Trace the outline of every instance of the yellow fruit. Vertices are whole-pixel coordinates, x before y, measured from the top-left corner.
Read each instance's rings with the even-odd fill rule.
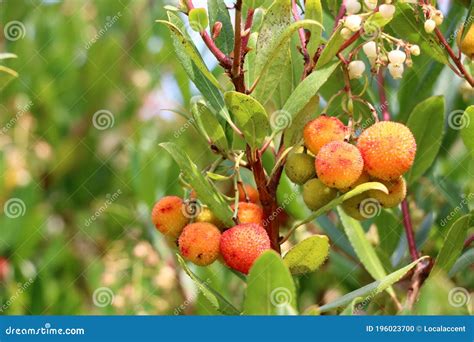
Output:
[[[328,187],[324,184],[318,179],[314,178],[306,182],[303,187],[303,199],[308,208],[314,211],[319,209],[328,203],[332,200],[337,196],[337,190]]]
[[[152,211],[152,221],[156,228],[163,234],[172,238],[177,238],[183,229],[189,222],[189,218],[184,215],[185,208],[183,208],[184,204],[182,199],[176,196],[166,196],[156,203]]]
[[[457,43],[463,54],[464,54],[471,59],[474,59],[474,25],[471,25],[463,40],[461,42],[461,37],[463,34],[463,27],[461,27],[458,33],[457,39]]]
[[[221,229],[225,227],[225,226],[216,216],[209,208],[205,207],[201,209],[201,210],[197,217],[196,216],[195,222],[204,222],[210,223]]]
[[[334,141],[323,146],[316,157],[316,170],[319,180],[328,186],[340,189],[347,188],[357,181],[362,173],[364,164],[361,154],[355,146],[345,142]]]
[[[285,170],[286,174],[291,181],[297,184],[303,184],[310,179],[316,177],[315,164],[315,158],[307,154],[303,153],[293,153],[288,156],[285,166]]]
[[[317,118],[309,122],[305,125],[303,133],[305,145],[315,156],[323,146],[332,141],[344,141],[345,137],[349,131],[348,129],[338,118],[322,115]]]
[[[385,194],[384,192],[377,190],[368,190],[368,197],[376,199],[384,208],[390,208],[398,206],[406,197],[406,183],[403,177],[401,177],[396,180],[391,182],[385,181],[380,181],[385,185],[389,191],[389,194]]]
[[[359,136],[357,144],[364,161],[364,167],[370,176],[383,180],[395,180],[408,171],[413,164],[415,158],[416,148],[416,142],[413,135],[407,126],[395,122],[385,121],[376,123],[367,129]]]
[[[221,233],[217,227],[209,223],[198,222],[200,223],[193,223],[186,226],[183,230],[178,241],[180,252],[184,258],[200,266],[206,266],[211,264],[218,258],[219,254]]]

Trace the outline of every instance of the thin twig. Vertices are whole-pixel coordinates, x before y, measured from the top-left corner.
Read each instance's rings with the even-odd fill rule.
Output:
[[[405,198],[402,202],[402,207],[403,221],[405,229],[408,245],[410,254],[413,261],[417,260],[419,258],[419,254],[417,250],[416,245],[413,229],[410,213],[408,203],[406,199]]]

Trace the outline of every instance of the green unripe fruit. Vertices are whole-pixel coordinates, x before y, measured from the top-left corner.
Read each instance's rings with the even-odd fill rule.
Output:
[[[401,202],[405,199],[407,190],[406,189],[406,182],[402,176],[396,180],[391,182],[385,181],[381,181],[388,189],[389,193],[387,194],[379,190],[368,190],[368,196],[376,200],[385,208],[390,208],[398,206]]]
[[[314,211],[319,209],[328,203],[332,200],[337,196],[337,190],[326,186],[319,179],[315,178],[306,182],[303,187],[303,199],[308,208]]]
[[[368,198],[366,192],[361,194],[360,194],[349,199],[343,202],[341,206],[345,213],[351,217],[357,220],[362,221],[368,219],[369,217],[364,216],[362,211],[361,208],[361,203]]]
[[[303,184],[312,178],[316,177],[315,164],[315,158],[307,154],[303,153],[293,153],[288,156],[285,167],[286,174],[291,181],[297,184]]]

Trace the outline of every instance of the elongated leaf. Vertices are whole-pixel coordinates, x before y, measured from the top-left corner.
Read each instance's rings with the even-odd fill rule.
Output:
[[[241,313],[234,306],[215,290],[211,287],[209,283],[205,282],[196,275],[187,267],[186,263],[182,257],[178,253],[177,256],[178,260],[181,266],[188,275],[194,282],[200,291],[203,295],[211,304],[216,309],[223,314],[228,315],[238,315]]]
[[[460,124],[461,132],[461,136],[465,145],[473,157],[474,155],[474,105],[468,107],[464,113],[461,119]]]
[[[462,35],[461,36],[461,40],[464,39],[464,38],[471,27],[474,21],[473,19],[474,17],[474,3],[472,0],[469,8],[463,27]]]
[[[340,62],[335,62],[328,65],[323,68],[317,69],[301,82],[290,96],[282,109],[282,112],[287,113],[291,123],[287,130],[288,134],[285,134],[285,146],[290,147],[297,143],[301,137],[301,132],[304,126],[312,117],[308,116],[314,108],[315,97],[320,89],[325,83],[338,66]]]
[[[378,250],[379,252],[384,254],[386,257],[390,257],[396,249],[403,231],[403,227],[402,223],[399,218],[395,217],[393,213],[387,210],[382,210],[379,215],[375,216],[375,221],[379,237],[380,244]]]
[[[358,297],[354,299],[353,299],[340,314],[340,315],[349,316],[353,315],[357,309],[357,304],[364,301],[364,298],[362,297]]]
[[[319,108],[319,102],[320,98],[319,95],[314,95],[309,101],[303,109],[295,115],[291,122],[289,126],[285,131],[284,142],[285,146],[289,147],[298,144],[302,140],[304,127],[310,120],[315,118]]]
[[[213,187],[209,182],[201,173],[185,152],[179,146],[174,143],[169,142],[167,143],[161,143],[160,146],[164,148],[174,159],[182,171],[187,182],[189,182],[197,194],[200,200],[209,207],[222,222],[230,227],[233,223],[232,217],[233,213],[229,206],[222,197]]]
[[[344,44],[345,40],[340,33],[343,27],[344,26],[340,25],[338,27],[331,36],[325,46],[316,64],[316,71],[331,61],[337,54],[339,50],[342,46]]]
[[[256,260],[249,273],[247,280],[247,288],[245,296],[243,314],[250,315],[271,315],[288,314],[296,309],[296,299],[295,286],[290,272],[283,262],[281,258],[276,252],[270,250],[265,252]]]
[[[269,131],[270,127],[266,111],[260,103],[250,96],[234,91],[226,92],[224,96],[226,105],[235,117],[238,126],[242,131],[247,142],[251,147],[256,148],[262,144]]]
[[[18,73],[14,70],[5,66],[0,65],[0,72],[4,72],[9,74],[14,77],[18,77]]]
[[[379,280],[373,282],[361,288],[347,294],[339,298],[332,302],[320,307],[320,312],[324,312],[348,305],[350,303],[355,299],[359,297],[364,298],[364,300],[371,300],[378,294],[387,289],[395,283],[397,282],[414,267],[417,263],[426,258],[427,257],[421,257],[421,258],[398,270],[386,276]]]
[[[17,58],[17,55],[16,55],[12,53],[0,53],[0,60],[13,58]]]
[[[395,15],[389,25],[397,35],[399,37],[413,44],[419,45],[422,52],[428,54],[439,62],[448,65],[449,59],[445,50],[441,48],[436,39],[434,34],[430,34],[426,33],[423,26],[424,20],[422,11],[417,18],[411,6],[405,3],[397,2],[396,7],[397,7]]]
[[[168,12],[168,17],[170,18],[170,22],[166,21],[157,21],[164,24],[169,28],[173,41],[173,45],[179,61],[188,76],[198,89],[203,96],[208,100],[214,111],[227,121],[231,121],[230,115],[225,107],[223,96],[220,90],[221,88],[220,84],[208,69],[193,43],[183,33],[177,25],[181,21],[174,13]]]
[[[313,20],[322,23],[323,21],[323,11],[322,6],[320,0],[307,0],[305,3],[305,19]],[[310,39],[307,48],[310,57],[314,56],[317,50],[320,43],[322,31],[321,27],[311,27],[310,30]]]
[[[198,32],[202,32],[206,30],[209,24],[209,19],[206,10],[203,8],[194,8],[190,10],[188,15],[190,26],[194,31]]]
[[[473,218],[471,214],[463,216],[453,223],[446,236],[442,247],[437,257],[431,274],[435,275],[441,271],[448,273],[457,260],[463,249],[464,241],[466,237],[468,229],[474,224]]]
[[[440,96],[431,97],[417,105],[413,110],[408,120],[407,125],[414,135],[417,145],[417,150],[414,163],[410,171],[406,174],[406,178],[408,185],[413,183],[421,176],[425,173],[432,164],[440,148],[443,136],[444,119],[445,105],[444,98]]]
[[[340,207],[338,211],[345,232],[349,239],[359,259],[365,268],[372,277],[377,280],[380,280],[386,276],[386,272],[373,247],[368,240],[362,227],[359,221],[356,220],[347,215]],[[387,290],[391,295],[395,295],[393,290],[390,286]]]
[[[315,235],[302,241],[288,251],[283,260],[293,275],[298,275],[313,272],[321,266],[327,258],[329,254],[329,240],[327,236],[323,235]]]
[[[460,256],[451,269],[448,274],[449,277],[452,277],[458,273],[465,270],[466,269],[470,266],[474,264],[474,248],[469,248],[465,253]]]
[[[365,192],[369,190],[379,190],[385,193],[388,193],[388,190],[384,184],[377,182],[368,182],[358,186],[352,190],[336,198],[321,208],[311,214],[311,215],[304,219],[295,223],[292,229],[295,229],[300,226],[304,224],[312,221],[318,217],[324,214],[328,211],[335,208],[343,202],[349,199]]]
[[[228,54],[233,51],[234,45],[234,33],[232,24],[228,10],[224,0],[208,0],[208,8],[210,24],[211,29],[217,21],[222,23],[222,27],[221,31],[219,35],[215,40],[216,44],[224,53]]]
[[[216,146],[219,150],[224,151],[228,150],[228,145],[226,136],[223,128],[215,117],[203,102],[198,101],[193,104],[191,110],[195,121],[202,135],[212,144]]]

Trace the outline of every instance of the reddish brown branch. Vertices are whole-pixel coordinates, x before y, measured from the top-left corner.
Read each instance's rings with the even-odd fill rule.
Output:
[[[349,46],[353,43],[360,37],[362,33],[362,29],[358,31],[353,35],[346,41],[343,44],[338,51],[338,53],[340,53],[346,49]]]
[[[465,240],[463,248],[465,249],[469,247],[470,245],[474,240],[474,235],[472,235]]]
[[[248,43],[250,38],[250,30],[252,26],[253,22],[254,12],[254,8],[253,10],[252,8],[248,10],[247,15],[244,32],[246,33],[242,38],[242,42],[241,55],[244,56],[247,52]]]
[[[405,198],[402,202],[402,207],[403,221],[405,229],[408,245],[410,254],[413,261],[417,260],[419,258],[419,254],[417,250],[416,245],[411,218],[408,203],[406,199]]]
[[[444,47],[455,64],[459,71],[472,87],[474,87],[474,79],[469,73],[466,69],[461,60],[454,52],[449,44],[446,40],[444,36],[438,28],[435,28],[435,33],[438,38],[440,42]]]

